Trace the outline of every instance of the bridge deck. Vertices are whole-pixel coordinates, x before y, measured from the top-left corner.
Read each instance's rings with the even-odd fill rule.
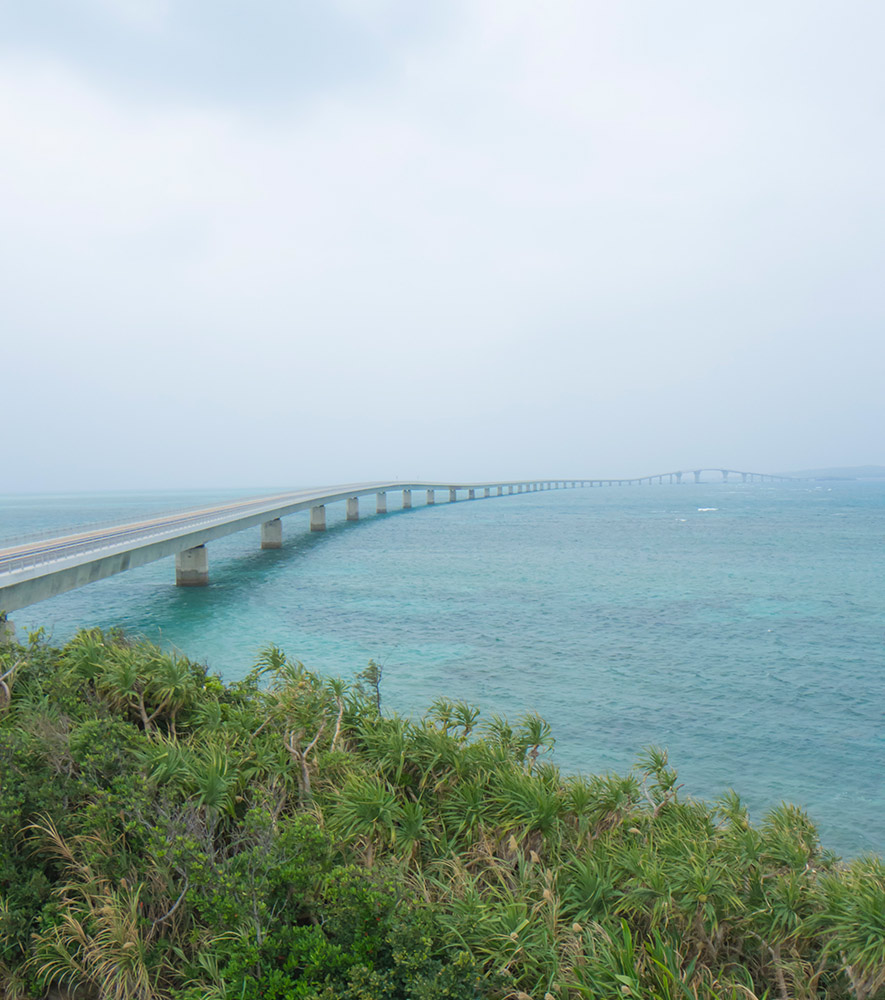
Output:
[[[541,481],[517,481],[503,483],[373,482],[314,488],[210,506],[204,508],[14,545],[0,550],[0,611],[10,612],[94,581],[207,543],[230,534],[307,509],[361,496],[407,490],[460,490],[528,486]]]

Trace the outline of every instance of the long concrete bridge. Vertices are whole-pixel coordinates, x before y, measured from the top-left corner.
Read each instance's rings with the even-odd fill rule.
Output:
[[[64,536],[25,541],[0,550],[0,613],[8,613],[96,581],[175,554],[176,560],[175,578],[177,586],[202,586],[209,583],[207,543],[254,526],[260,526],[260,543],[263,550],[282,547],[282,518],[308,509],[310,531],[325,531],[327,504],[344,501],[348,522],[360,519],[360,497],[374,497],[375,513],[388,513],[388,494],[398,495],[403,510],[413,507],[413,493],[419,493],[427,505],[434,505],[438,496],[452,502],[589,484],[576,480],[545,480],[484,483],[422,483],[376,482],[317,488],[237,501],[69,534]]]
[[[62,536],[27,540],[0,549],[0,623],[9,613],[65,592],[169,556],[175,555],[175,581],[178,586],[203,586],[210,582],[207,543],[251,527],[260,526],[260,543],[263,550],[282,547],[282,518],[308,509],[310,531],[325,531],[327,504],[345,502],[348,522],[360,519],[360,498],[373,496],[376,514],[388,513],[388,495],[399,496],[402,510],[413,507],[413,493],[422,494],[425,505],[436,504],[437,495],[449,502],[490,498],[554,489],[684,482],[682,477],[693,474],[697,483],[703,470],[684,470],[633,479],[569,479],[466,483],[434,483],[373,482],[303,490],[209,506],[194,510],[175,512],[139,521],[85,529]],[[723,481],[733,474],[745,481],[782,481],[785,477],[720,469]]]

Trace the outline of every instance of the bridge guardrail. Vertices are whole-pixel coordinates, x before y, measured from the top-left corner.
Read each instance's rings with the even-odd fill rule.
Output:
[[[136,534],[140,540],[148,541],[173,536],[177,527],[197,528],[219,522],[219,518],[207,518],[170,527],[157,531],[120,532],[104,538],[86,540],[47,551],[4,559],[0,558],[0,577],[18,571],[68,559],[81,554],[104,551],[126,541],[128,536]]]
[[[43,530],[0,536],[0,552],[8,548],[29,543],[55,539],[59,537],[58,529],[45,529]],[[84,522],[72,526],[69,535],[99,531],[104,528],[124,527],[127,522],[123,522],[117,517]],[[145,513],[142,520],[160,519],[178,516],[183,518],[190,514],[206,509],[207,503],[184,507],[169,508]],[[253,501],[244,500],[244,503],[257,503],[266,501],[266,497],[260,497]]]
[[[171,524],[167,522],[160,530],[152,530],[141,527],[118,531],[113,534],[104,537],[85,539],[80,542],[73,542],[57,548],[24,555],[5,558],[0,557],[0,577],[10,573],[65,560],[85,553],[106,551],[135,536],[140,540],[149,541],[164,537],[172,537],[181,527],[190,530],[225,522],[229,516],[229,512],[220,512],[213,516],[192,520],[182,517]],[[250,507],[258,507],[253,513],[259,513],[261,504],[248,503],[237,509],[248,512]],[[262,503],[266,506],[266,500]]]

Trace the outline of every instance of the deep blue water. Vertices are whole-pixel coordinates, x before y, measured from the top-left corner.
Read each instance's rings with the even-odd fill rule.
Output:
[[[305,512],[284,520],[284,549],[261,553],[257,528],[211,544],[209,588],[176,589],[172,559],[159,562],[15,613],[20,631],[43,625],[60,642],[81,625],[117,625],[179,648],[231,679],[243,674],[269,641],[321,672],[352,677],[372,657],[384,665],[383,695],[386,708],[417,712],[439,694],[480,704],[486,714],[537,711],[551,720],[557,740],[554,759],[567,771],[626,770],[645,744],[665,745],[689,793],[709,799],[734,786],[758,820],[765,808],[787,799],[807,809],[818,823],[825,843],[841,853],[885,852],[885,682],[883,644],[885,637],[885,483],[835,483],[827,485],[711,484],[552,491],[398,511],[399,494],[390,494],[391,514],[375,516],[367,499],[359,524],[344,524],[343,504],[328,507],[328,532],[310,535]],[[0,498],[0,537],[182,507],[237,494],[112,494]]]

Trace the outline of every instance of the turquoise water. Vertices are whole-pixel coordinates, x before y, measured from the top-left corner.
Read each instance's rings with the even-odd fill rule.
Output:
[[[310,535],[305,513],[284,520],[284,549],[260,552],[257,528],[210,544],[211,586],[197,590],[174,588],[172,559],[162,561],[15,613],[20,630],[43,625],[61,642],[80,625],[118,626],[180,648],[230,679],[242,675],[269,641],[324,673],[352,676],[372,657],[384,665],[382,694],[386,708],[414,712],[440,694],[480,704],[486,714],[537,711],[551,720],[557,740],[554,758],[567,771],[625,770],[647,743],[666,745],[686,787],[696,797],[711,798],[734,786],[758,819],[764,809],[786,799],[809,809],[827,845],[846,855],[885,850],[883,611],[885,607],[885,484],[837,483],[829,485],[688,485],[553,491],[372,515],[345,525],[343,503],[328,507],[328,532]],[[213,493],[0,498],[0,537],[170,509],[237,494]]]

